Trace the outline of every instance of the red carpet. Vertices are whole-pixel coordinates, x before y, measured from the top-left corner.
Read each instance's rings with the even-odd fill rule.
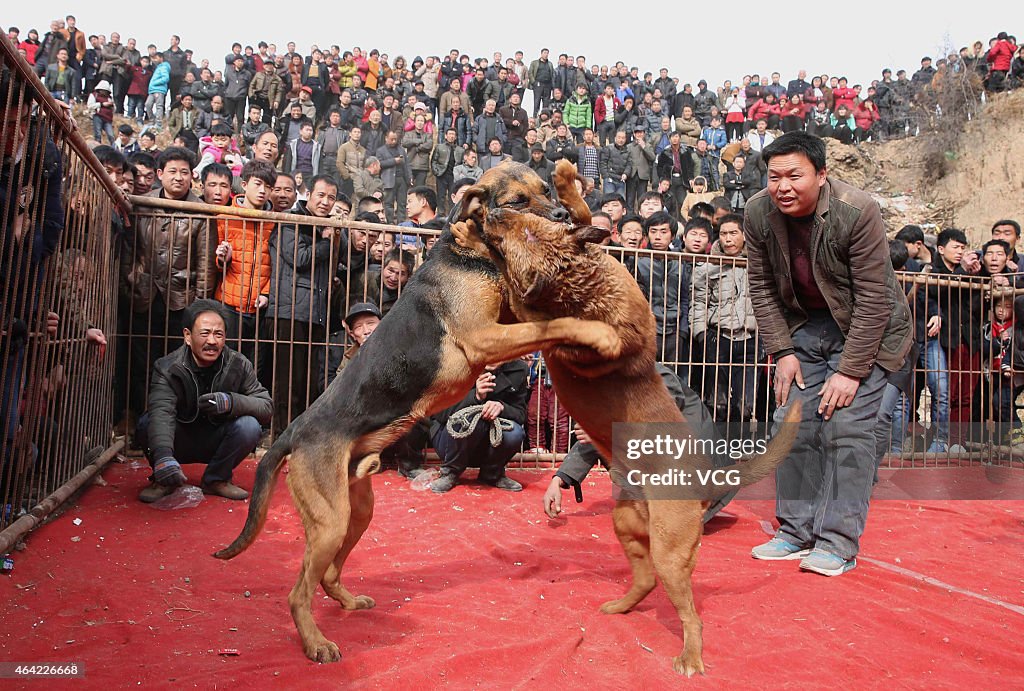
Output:
[[[631,615],[598,615],[599,603],[622,594],[629,570],[611,529],[610,481],[603,474],[588,485],[582,506],[565,493],[566,519],[550,522],[539,508],[549,473],[513,472],[527,487],[520,495],[464,483],[446,495],[414,491],[392,471],[375,478],[377,516],[350,560],[345,582],[352,591],[375,597],[377,608],[348,614],[318,592],[314,615],[326,635],[341,645],[343,662],[320,667],[304,659],[285,599],[297,575],[303,548],[302,532],[283,481],[275,494],[267,527],[252,548],[230,563],[208,556],[236,536],[247,506],[208,496],[197,508],[161,513],[135,500],[148,472],[115,464],[104,473],[109,485],[92,487],[60,517],[31,535],[11,574],[0,579],[3,595],[0,661],[84,663],[87,688],[174,687],[397,688],[682,688],[669,660],[681,650],[681,627],[660,587]],[[703,618],[707,676],[687,682],[694,688],[960,687],[1024,688],[1024,501],[879,501],[873,505],[858,569],[834,580],[798,572],[796,562],[766,563],[750,559],[749,548],[767,538],[760,522],[773,520],[771,501],[735,502],[708,527],[695,580],[696,603]],[[236,476],[241,485],[251,486],[254,463],[250,460]],[[189,476],[198,480],[199,466],[188,466]],[[236,648],[237,657],[218,654]]]

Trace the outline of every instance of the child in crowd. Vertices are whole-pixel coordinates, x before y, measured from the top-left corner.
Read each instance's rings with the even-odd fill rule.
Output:
[[[115,137],[113,125],[114,105],[110,83],[103,79],[97,85],[93,92],[88,96],[87,111],[91,116],[95,141],[99,144],[103,144],[102,134],[106,133],[109,144],[114,145]]]
[[[1016,315],[1024,311],[1024,299],[1014,300],[1013,294],[997,294],[992,297],[989,321],[982,327],[982,351],[983,373],[981,385],[976,391],[982,419],[991,419],[995,424],[994,442],[998,444],[1009,444],[1012,430],[1020,426],[1015,401],[1024,388],[1024,339],[1017,336],[1015,327]]]
[[[200,138],[199,150],[201,158],[194,174],[197,180],[205,167],[214,162],[226,165],[231,171],[235,178],[240,177],[243,165],[242,155],[233,136],[234,132],[230,125],[222,122],[214,125],[211,129],[211,135]]]

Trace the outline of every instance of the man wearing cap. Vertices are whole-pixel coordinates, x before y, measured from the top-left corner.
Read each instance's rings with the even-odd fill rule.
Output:
[[[344,370],[366,340],[373,332],[383,317],[376,305],[368,302],[361,302],[352,305],[344,319],[345,331],[355,344],[347,350],[341,362],[336,371],[336,378],[341,376]]]
[[[543,180],[550,185],[552,182],[551,176],[554,170],[554,164],[549,161],[545,155],[545,148],[539,143],[534,143],[530,149],[530,158],[527,164]]]
[[[313,100],[313,89],[308,86],[303,86],[299,93],[298,99],[292,102],[292,104],[299,104],[303,115],[315,123],[317,115],[316,105]]]
[[[646,125],[638,122],[634,127],[633,140],[627,145],[628,165],[625,192],[626,206],[631,213],[636,209],[637,201],[648,189],[656,159],[654,146],[646,140]]]

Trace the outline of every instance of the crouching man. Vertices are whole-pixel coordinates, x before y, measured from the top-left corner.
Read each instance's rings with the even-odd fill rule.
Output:
[[[471,464],[479,465],[479,482],[510,491],[521,491],[521,484],[505,475],[505,466],[520,449],[525,436],[524,426],[526,419],[528,395],[528,366],[525,361],[517,359],[501,365],[488,365],[462,401],[434,416],[430,430],[434,448],[442,460],[440,476],[430,484],[431,490],[438,493],[446,492],[453,488],[462,472]],[[500,441],[495,447],[491,442],[491,435],[496,419],[503,430]],[[467,418],[458,424],[454,435],[447,429],[449,419],[456,415]],[[480,413],[467,415],[463,410],[482,405]]]
[[[140,492],[140,501],[152,503],[187,482],[180,463],[206,463],[201,485],[204,492],[235,500],[245,500],[249,493],[231,482],[233,469],[254,450],[261,436],[261,425],[269,424],[273,411],[273,402],[268,392],[258,380],[253,366],[245,356],[225,346],[225,323],[219,303],[202,298],[186,308],[183,315],[184,346],[156,361],[153,368],[147,411],[138,422],[136,436],[153,469],[151,484]]]

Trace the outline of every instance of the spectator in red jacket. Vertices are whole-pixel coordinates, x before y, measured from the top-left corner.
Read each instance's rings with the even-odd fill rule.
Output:
[[[1017,47],[1009,38],[1006,32],[1000,32],[995,43],[987,53],[986,58],[990,68],[987,87],[990,92],[1003,92],[1006,88],[1006,76],[1010,68],[1014,55],[1017,51]]]
[[[615,87],[610,83],[605,85],[604,93],[596,99],[594,106],[594,112],[596,128],[596,133],[599,137],[601,147],[603,147],[614,139],[615,130],[614,115],[621,105],[620,101],[615,95]]]
[[[857,93],[854,89],[848,87],[848,81],[846,77],[841,77],[838,81],[838,85],[832,92],[834,103],[834,110],[838,110],[841,105],[846,105],[848,109],[852,112],[855,106]]]
[[[24,50],[26,59],[31,65],[35,65],[36,61],[36,56],[41,44],[37,30],[31,29],[28,33],[28,38],[18,44],[19,50]]]
[[[880,118],[878,111],[872,99],[869,98],[859,103],[853,110],[853,115],[856,125],[855,136],[857,141],[864,141],[869,137],[875,138],[876,134],[873,128],[875,124]]]
[[[130,66],[130,83],[127,91],[128,101],[126,116],[130,118],[134,117],[140,125],[145,121],[145,103],[147,99],[149,83],[153,73],[148,56],[141,56],[139,65]]]
[[[767,122],[768,129],[779,129],[781,112],[780,106],[774,93],[766,91],[761,99],[757,100],[750,107],[748,111],[748,122],[755,123],[759,120],[763,119]]]

